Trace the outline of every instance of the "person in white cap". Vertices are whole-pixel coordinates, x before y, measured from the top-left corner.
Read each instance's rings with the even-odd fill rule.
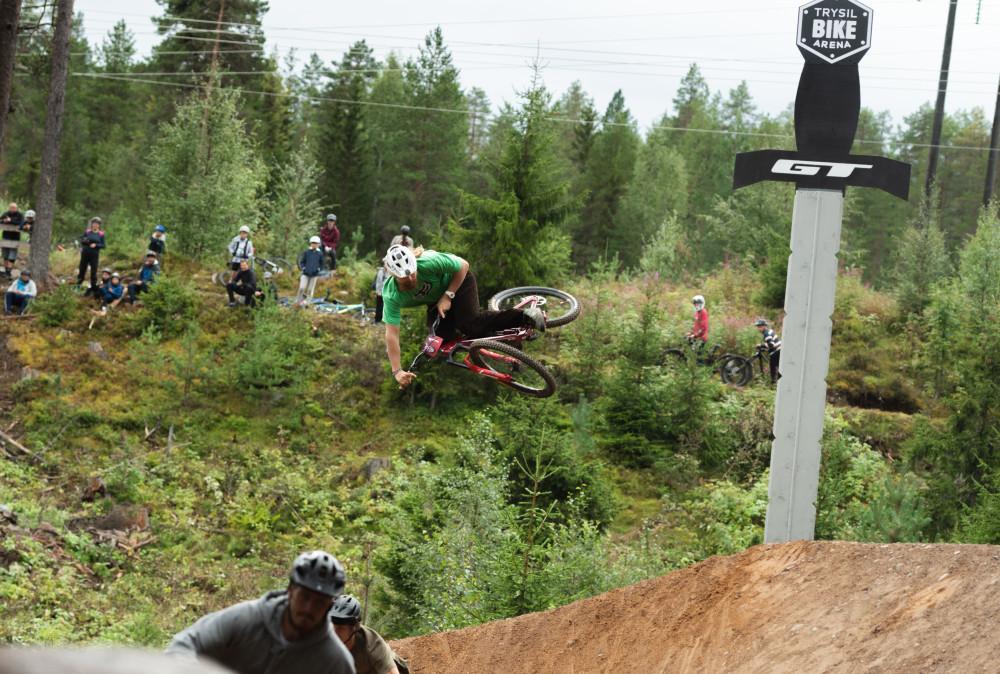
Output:
[[[251,231],[249,227],[245,225],[240,227],[237,236],[233,238],[228,246],[228,251],[230,255],[230,268],[234,274],[239,271],[241,262],[246,261],[251,267],[255,251],[250,235]]]
[[[294,302],[303,305],[308,304],[313,298],[317,281],[324,269],[324,254],[320,248],[321,240],[319,236],[312,236],[309,240],[309,247],[300,254],[298,264],[301,272],[299,288]]]

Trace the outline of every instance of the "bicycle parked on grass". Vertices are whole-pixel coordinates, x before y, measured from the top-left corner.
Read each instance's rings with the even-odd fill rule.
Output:
[[[701,340],[688,339],[687,348],[668,348],[664,352],[661,360],[665,367],[672,368],[686,366],[690,358],[694,358],[696,365],[709,366],[718,371],[723,382],[730,385],[739,385],[734,380],[742,376],[743,361],[742,357],[731,353],[722,353],[722,346],[717,344],[706,351],[705,346],[698,347],[697,342]]]
[[[305,306],[319,313],[339,315],[347,315],[358,320],[364,324],[374,324],[375,309],[362,303],[347,304],[335,299],[317,298],[308,302]],[[282,298],[279,302],[284,306],[291,306],[295,303],[289,298]]]
[[[440,321],[440,316],[433,323],[429,334],[421,350],[413,360],[408,370],[412,372],[424,360],[444,359],[446,364],[466,369],[477,375],[485,377],[523,394],[541,398],[551,396],[556,390],[556,381],[544,365],[526,354],[522,349],[524,343],[538,337],[537,331],[529,326],[506,330],[486,338],[444,340],[435,334]],[[489,300],[488,308],[493,311],[537,307],[546,314],[546,329],[567,324],[579,316],[580,306],[576,298],[558,289],[531,286],[510,289],[499,293]]]
[[[728,354],[726,363],[722,365],[723,379],[726,383],[736,386],[746,386],[753,378],[755,370],[759,370],[761,378],[766,380],[770,376],[769,371],[770,353],[766,345],[758,345],[751,356],[745,357],[733,354]],[[756,360],[757,368],[753,367]]]
[[[274,276],[280,275],[291,269],[288,261],[278,257],[270,258],[257,257],[250,260],[251,268],[255,268],[259,264],[264,272],[269,272]],[[228,267],[225,270],[212,273],[212,279],[213,283],[225,287],[229,282],[234,272]]]

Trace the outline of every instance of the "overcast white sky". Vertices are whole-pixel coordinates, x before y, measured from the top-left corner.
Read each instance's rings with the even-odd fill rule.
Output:
[[[668,109],[681,77],[691,62],[697,62],[713,90],[726,91],[745,79],[760,110],[776,114],[793,101],[802,60],[794,44],[797,10],[804,0],[683,0],[577,0],[573,2],[510,0],[503,2],[456,0],[333,2],[322,0],[272,0],[264,24],[268,45],[283,54],[294,47],[302,59],[315,50],[325,61],[338,61],[349,44],[365,37],[380,59],[393,50],[405,56],[413,55],[427,31],[440,24],[461,73],[463,87],[483,87],[494,104],[514,98],[530,79],[530,64],[537,53],[545,67],[543,76],[549,88],[559,94],[574,80],[580,81],[602,111],[616,89],[622,89],[628,106],[644,129]],[[935,98],[949,0],[870,0],[875,20],[871,51],[861,63],[862,104],[877,110],[889,110],[896,121]],[[960,0],[947,101],[948,111],[980,106],[992,120],[1000,71],[1000,0],[982,0],[980,22],[976,24],[977,0]],[[124,18],[135,33],[140,53],[147,54],[158,40],[149,18],[163,12],[154,0],[77,0],[76,9],[84,14],[88,39],[97,44],[117,19]]]

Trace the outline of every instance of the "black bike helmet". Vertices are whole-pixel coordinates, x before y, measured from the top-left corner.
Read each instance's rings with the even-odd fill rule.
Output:
[[[758,319],[757,319],[754,325],[757,327],[763,326],[767,326],[768,325],[768,321],[762,318]]]
[[[404,236],[408,236],[410,233],[410,227],[406,225],[403,225],[400,229],[400,233]]]
[[[336,624],[356,624],[361,622],[361,606],[358,600],[352,595],[342,595],[336,599],[330,612],[331,621]]]
[[[343,592],[346,578],[343,567],[333,555],[323,551],[313,551],[300,554],[293,564],[289,577],[291,582],[311,590],[333,597],[337,597]]]

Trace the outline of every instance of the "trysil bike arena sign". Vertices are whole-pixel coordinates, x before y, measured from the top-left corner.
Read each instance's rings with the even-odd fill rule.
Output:
[[[801,8],[799,15],[797,46],[802,50],[804,55],[810,54],[822,62],[834,64],[862,53],[870,47],[872,30],[872,10],[858,2],[845,3],[834,0],[817,0]]]
[[[796,151],[766,150],[737,154],[734,174],[734,189],[765,181],[795,182],[798,188],[844,190],[849,186],[878,188],[904,200],[909,196],[910,165],[883,157],[850,154],[856,131],[860,109],[860,87],[858,64],[871,46],[873,10],[856,0],[816,0],[799,7],[796,45],[805,59],[795,101],[794,116]]]

